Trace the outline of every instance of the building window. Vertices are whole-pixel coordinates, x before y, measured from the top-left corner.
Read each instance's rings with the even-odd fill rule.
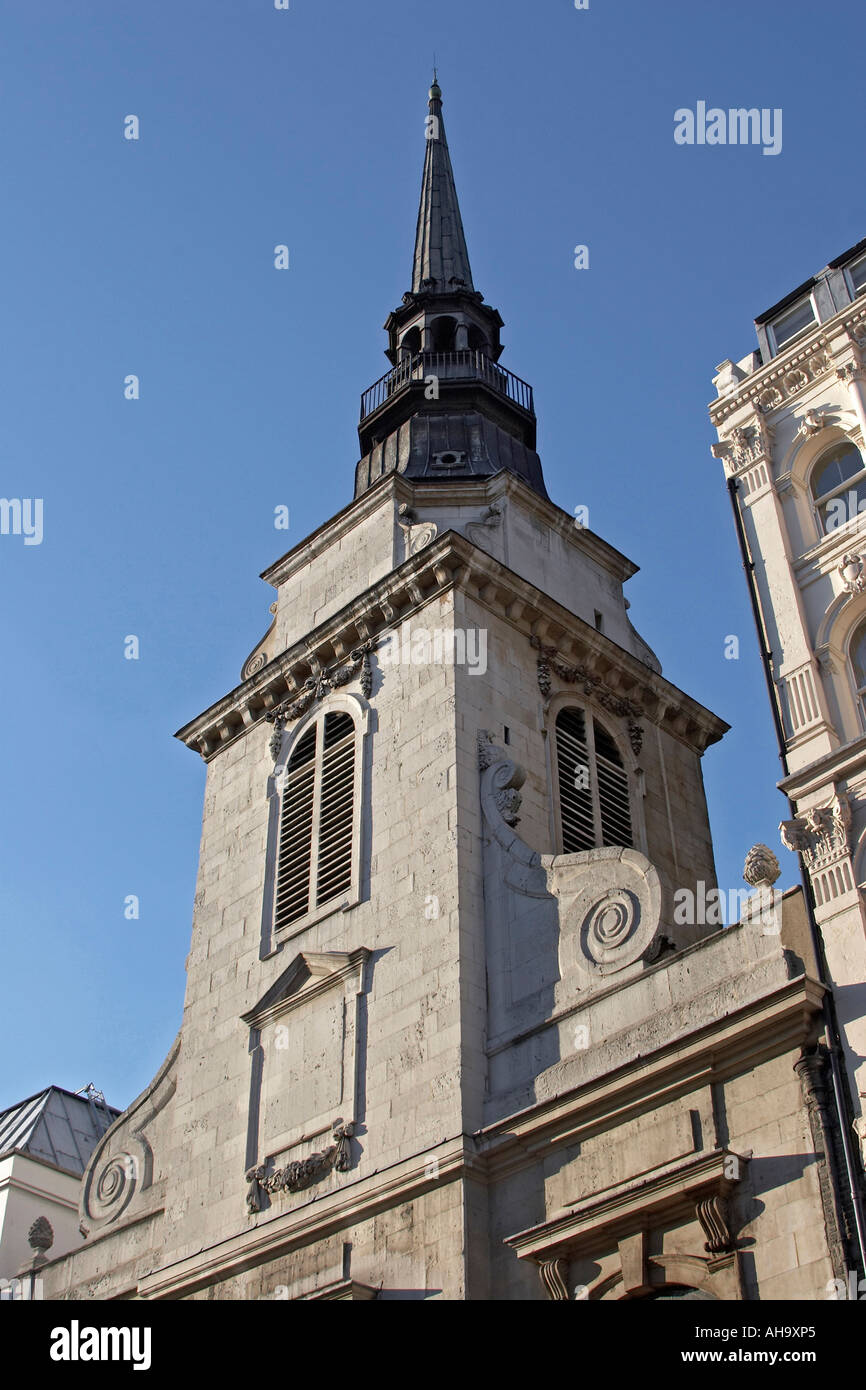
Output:
[[[289,926],[326,905],[348,899],[355,877],[358,818],[356,784],[358,777],[358,731],[352,715],[343,711],[320,712],[299,738],[286,763],[281,798],[278,843],[274,922],[276,930]]]
[[[806,298],[775,319],[770,326],[776,351],[779,351],[815,324],[817,320],[811,298]]]
[[[866,722],[866,620],[856,628],[850,642],[849,649],[850,662],[853,670],[862,719]]]
[[[846,267],[845,273],[847,277],[852,298],[855,298],[866,289],[866,254]]]
[[[569,853],[605,846],[633,846],[629,778],[617,745],[604,726],[582,708],[570,706],[561,710],[556,718],[555,735],[558,788],[559,828],[562,852]]]
[[[822,532],[830,533],[866,509],[866,468],[859,450],[846,441],[820,456],[811,473],[810,486]]]

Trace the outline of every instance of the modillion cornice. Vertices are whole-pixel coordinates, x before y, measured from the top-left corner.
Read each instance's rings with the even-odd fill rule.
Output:
[[[635,657],[456,532],[447,531],[262,668],[178,732],[176,736],[208,761],[260,722],[268,728],[276,711],[310,708],[310,691],[325,693],[334,685],[334,667],[341,673],[348,667],[367,685],[367,663],[381,639],[436,598],[451,590],[462,590],[510,624],[527,641],[534,639],[548,649],[555,648],[562,662],[583,667],[604,690],[640,706],[643,719],[655,723],[700,753],[724,734],[729,726]]]

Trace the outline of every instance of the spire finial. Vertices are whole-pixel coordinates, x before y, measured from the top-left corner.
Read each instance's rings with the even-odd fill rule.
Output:
[[[472,277],[442,115],[442,93],[438,83],[438,70],[434,63],[434,80],[429,90],[428,115],[425,130],[427,146],[417,227],[413,269],[412,292],[418,293],[422,287],[446,294],[455,284],[473,290]]]

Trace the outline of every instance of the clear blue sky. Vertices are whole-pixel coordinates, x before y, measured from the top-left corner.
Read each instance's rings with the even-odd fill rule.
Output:
[[[591,527],[642,566],[627,588],[634,624],[660,655],[666,675],[729,721],[733,732],[704,759],[720,884],[737,888],[746,850],[759,839],[778,849],[779,767],[735,539],[706,411],[715,364],[755,347],[752,318],[863,236],[861,13],[851,0],[731,0],[722,8],[689,0],[595,0],[581,13],[570,0],[293,0],[287,12],[267,0],[153,0],[137,5],[6,0],[0,114],[3,202],[1,495],[44,498],[44,543],[2,536],[2,905],[0,1106],[53,1082],[74,1089],[91,1080],[123,1106],[151,1079],[180,1023],[205,769],[171,734],[237,683],[241,663],[268,625],[272,593],[258,573],[351,498],[359,393],[384,371],[382,321],[408,286],[432,51],[437,52],[447,126],[476,284],[506,318],[504,364],[534,384],[547,488],[565,510],[589,504]],[[697,104],[783,108],[783,150],[675,146],[673,111]],[[289,244],[291,270],[273,270],[274,244]],[[123,400],[126,374],[140,376],[141,400]],[[272,527],[278,504],[291,508],[289,535]],[[726,635],[741,636],[741,660],[723,659]],[[590,270],[573,269],[575,244],[590,246]],[[140,661],[123,659],[125,635],[140,636]],[[125,115],[139,115],[141,140],[123,139]],[[141,900],[138,922],[122,915],[127,894]],[[782,885],[795,881],[796,865],[786,857]]]

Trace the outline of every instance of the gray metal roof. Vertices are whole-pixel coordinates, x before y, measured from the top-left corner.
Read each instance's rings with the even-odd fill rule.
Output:
[[[90,1155],[98,1141],[121,1112],[101,1101],[53,1086],[0,1113],[0,1155],[15,1151],[75,1173],[83,1173]]]
[[[435,81],[430,89],[428,108],[432,122],[427,139],[413,268],[412,291],[417,294],[427,281],[439,294],[453,289],[452,279],[456,279],[470,290],[474,287],[442,114],[441,90]]]

